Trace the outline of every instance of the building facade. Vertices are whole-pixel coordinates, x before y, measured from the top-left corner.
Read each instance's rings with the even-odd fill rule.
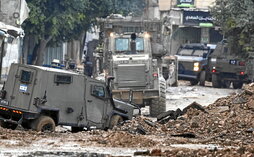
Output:
[[[215,44],[223,38],[218,29],[213,23],[214,19],[211,15],[208,8],[213,6],[216,0],[158,0],[159,8],[164,25],[163,31],[164,37],[164,44],[171,55],[172,54],[176,54],[177,50],[182,44],[189,43],[206,43]]]
[[[6,79],[8,75],[9,68],[12,63],[18,63],[20,62],[22,57],[21,53],[23,37],[24,37],[24,32],[21,26],[24,20],[28,17],[29,9],[25,0],[0,0],[0,75],[0,79],[1,81]]]

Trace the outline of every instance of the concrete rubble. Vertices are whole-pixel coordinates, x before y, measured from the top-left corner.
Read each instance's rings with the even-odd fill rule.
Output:
[[[45,145],[50,146],[54,148],[58,148],[70,142],[75,143],[79,147],[95,146],[96,147],[107,147],[111,148],[115,147],[126,148],[139,148],[145,151],[135,151],[132,155],[155,156],[240,156],[245,156],[247,157],[254,156],[254,84],[245,85],[243,92],[219,99],[205,108],[194,102],[183,110],[171,111],[164,117],[158,120],[143,116],[135,117],[132,121],[128,121],[108,131],[95,130],[72,133],[67,130],[63,130],[52,133],[45,133],[21,130],[11,130],[0,128],[0,144],[4,147],[28,147],[32,145],[37,141],[46,140]],[[207,146],[208,147],[191,149],[186,147],[173,147],[179,144],[184,146],[190,144]],[[215,146],[209,149],[209,145]],[[14,142],[7,142],[9,141],[16,141]]]

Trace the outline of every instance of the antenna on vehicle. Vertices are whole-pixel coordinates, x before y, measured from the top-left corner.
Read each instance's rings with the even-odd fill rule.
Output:
[[[2,89],[3,91],[5,88],[5,81],[4,81]]]

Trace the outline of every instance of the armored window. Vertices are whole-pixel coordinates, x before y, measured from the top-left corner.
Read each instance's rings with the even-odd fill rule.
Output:
[[[55,75],[54,80],[55,83],[60,84],[71,84],[72,82],[72,76],[66,75]]]
[[[23,83],[30,83],[32,79],[32,72],[30,71],[21,70],[21,74],[20,81]]]
[[[94,96],[99,97],[105,97],[105,91],[103,86],[100,86],[94,85],[92,89],[92,93],[90,93]]]
[[[139,51],[144,51],[144,39],[142,38],[137,38],[136,41],[136,50]]]
[[[129,39],[127,38],[119,38],[115,39],[116,52],[117,51],[125,51],[129,50]]]

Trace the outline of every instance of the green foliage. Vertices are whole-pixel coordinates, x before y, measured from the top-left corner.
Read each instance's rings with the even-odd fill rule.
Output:
[[[107,16],[112,10],[112,5],[111,0],[70,0],[27,0],[28,5],[30,10],[29,18],[25,22],[23,26],[25,31],[26,35],[31,35],[35,36],[39,40],[45,39],[43,40],[51,39],[51,43],[58,43],[64,41],[68,41],[73,39],[77,39],[81,33],[89,28],[91,24],[95,21],[96,17]]]
[[[216,21],[217,25],[221,26],[223,33],[224,34],[226,38],[228,38],[231,43],[231,45],[237,46],[237,49],[241,49],[241,52],[245,52],[251,50],[253,50],[254,32],[254,0],[216,0],[216,5],[212,8],[211,9],[213,16],[218,20]]]
[[[143,0],[112,0],[114,1],[113,5],[114,3],[114,9],[116,13],[119,13],[123,15],[127,15],[127,14],[131,13],[135,16],[139,16],[142,15],[144,7],[145,7],[146,3],[145,2],[147,1]]]
[[[64,41],[68,41],[73,39],[77,39],[82,32],[88,30],[91,25],[96,22],[96,17],[105,17],[112,13],[121,13],[125,15],[130,12],[134,12],[136,14],[140,14],[143,10],[144,4],[144,0],[70,0],[27,0],[28,5],[30,10],[29,18],[25,22],[23,26],[25,31],[26,35],[31,35],[35,36],[39,40],[45,39],[43,40],[51,39],[50,43],[59,43]]]

